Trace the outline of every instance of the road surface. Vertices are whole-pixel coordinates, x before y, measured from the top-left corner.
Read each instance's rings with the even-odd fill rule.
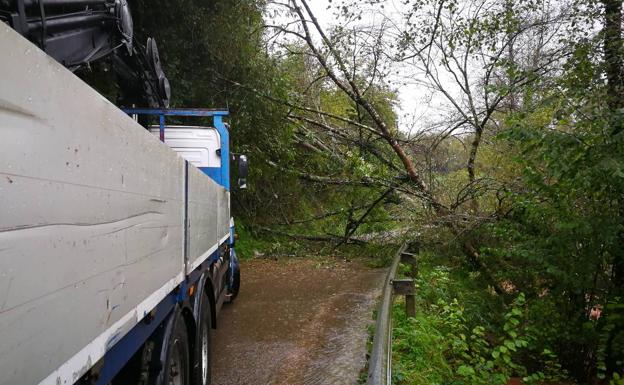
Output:
[[[289,258],[284,260],[258,259],[242,263],[242,282],[240,294],[233,304],[225,304],[218,319],[218,328],[212,336],[213,352],[212,372],[213,384],[219,385],[306,384],[356,384],[359,376],[366,363],[366,343],[368,336],[368,326],[373,323],[373,313],[383,280],[385,270],[368,268],[357,262],[346,262],[335,259],[319,259]]]

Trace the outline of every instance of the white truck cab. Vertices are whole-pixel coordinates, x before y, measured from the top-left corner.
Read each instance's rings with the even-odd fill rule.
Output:
[[[165,143],[178,154],[193,165],[203,170],[206,168],[220,168],[221,164],[220,149],[221,149],[219,132],[212,127],[183,126],[165,126]],[[157,136],[159,135],[161,129],[157,126],[150,126],[150,132]]]

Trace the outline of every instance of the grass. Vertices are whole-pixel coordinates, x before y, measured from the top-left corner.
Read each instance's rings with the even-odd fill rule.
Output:
[[[393,307],[393,384],[426,385],[440,385],[447,384],[447,380],[452,377],[453,372],[444,355],[448,342],[445,337],[439,330],[439,318],[418,310],[415,318],[407,318],[404,309],[404,301],[396,301]]]

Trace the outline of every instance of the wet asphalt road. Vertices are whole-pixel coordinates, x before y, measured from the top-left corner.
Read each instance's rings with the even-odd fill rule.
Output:
[[[367,268],[355,262],[345,262],[332,259],[308,259],[296,258],[277,261],[264,259],[242,262],[242,282],[240,294],[233,304],[225,304],[218,318],[218,328],[212,336],[212,376],[214,385],[313,384],[335,384],[346,385],[355,384],[366,362],[367,327],[372,323],[373,312],[384,276],[384,270]]]

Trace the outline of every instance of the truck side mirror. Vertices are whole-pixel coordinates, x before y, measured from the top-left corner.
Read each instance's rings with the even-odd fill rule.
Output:
[[[238,158],[238,184],[240,189],[246,189],[247,187],[248,165],[248,161],[246,155],[240,155]]]

